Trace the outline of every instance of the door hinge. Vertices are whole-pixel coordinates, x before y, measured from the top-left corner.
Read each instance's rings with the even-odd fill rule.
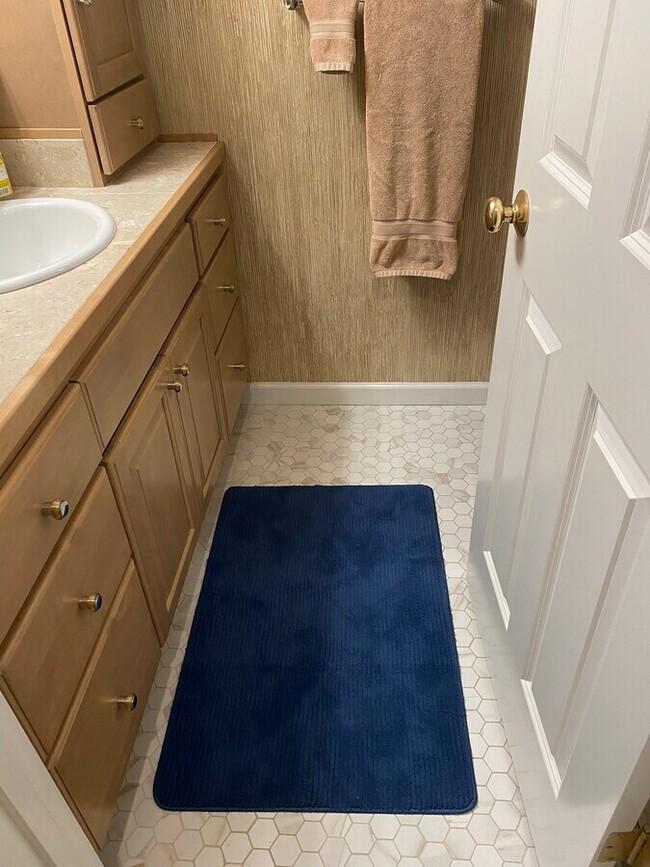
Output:
[[[650,824],[628,832],[618,832],[610,834],[598,858],[598,863],[621,863],[630,867],[650,867]]]

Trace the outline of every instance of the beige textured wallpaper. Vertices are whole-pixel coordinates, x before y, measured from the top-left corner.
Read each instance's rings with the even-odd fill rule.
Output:
[[[462,266],[452,282],[406,278],[374,280],[367,264],[370,225],[367,196],[364,121],[364,69],[360,62],[354,76],[324,76],[314,73],[309,60],[307,23],[302,12],[285,12],[282,0],[139,0],[146,56],[165,133],[216,132],[226,144],[229,156],[229,183],[251,357],[252,378],[256,381],[480,381],[488,379],[506,232],[490,238],[481,225],[481,205],[487,195],[511,196],[535,0],[486,0],[487,17],[475,143],[465,217]]]

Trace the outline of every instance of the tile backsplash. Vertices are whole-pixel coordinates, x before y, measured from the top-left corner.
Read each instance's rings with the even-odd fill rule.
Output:
[[[3,155],[9,176],[14,187],[26,186],[35,187],[92,187],[92,181],[84,144],[81,139],[0,139],[0,151]]]

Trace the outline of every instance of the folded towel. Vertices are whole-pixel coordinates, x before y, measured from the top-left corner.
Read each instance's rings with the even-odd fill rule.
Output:
[[[458,260],[458,229],[467,185],[473,134],[484,15],[484,0],[414,0],[400,3],[393,0],[369,0],[365,3],[366,115],[371,211],[373,219],[371,265],[377,277],[416,276],[450,279],[456,271]]]
[[[472,144],[484,17],[484,0],[365,0],[366,118],[371,212],[373,221],[370,263],[377,277],[415,276],[451,279],[457,268],[459,251],[458,232],[467,185]],[[358,0],[303,0],[310,23],[312,59],[318,71],[352,71],[355,57],[354,27]]]
[[[356,57],[355,25],[357,9],[359,0],[304,0],[304,7],[310,26],[310,47],[312,59],[316,70],[325,73],[352,72]]]

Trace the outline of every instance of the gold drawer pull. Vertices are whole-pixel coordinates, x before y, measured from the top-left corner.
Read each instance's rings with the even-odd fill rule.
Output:
[[[86,596],[80,597],[78,600],[78,606],[80,609],[89,611],[93,613],[98,611],[101,609],[103,601],[102,594],[96,593]]]
[[[131,127],[137,128],[141,130],[145,128],[145,123],[142,115],[137,117],[129,120],[127,125]]]
[[[220,285],[216,287],[216,288],[230,294],[234,294],[237,288],[233,285]]]
[[[70,509],[68,501],[64,499],[55,499],[54,501],[44,504],[41,508],[41,513],[45,516],[53,517],[56,520],[61,520],[67,517]]]
[[[169,390],[172,390],[178,393],[182,392],[183,388],[183,384],[179,381],[172,382],[164,383],[164,387]]]
[[[184,363],[180,365],[173,368],[173,372],[180,375],[184,377],[188,377],[191,371],[189,363]]]
[[[131,693],[125,696],[117,698],[118,707],[122,709],[127,710],[131,712],[135,710],[137,706],[138,702],[138,698],[135,693]]]
[[[206,223],[216,225],[223,226],[227,226],[227,218],[210,218],[205,220]]]
[[[77,0],[77,4],[78,3],[81,5],[89,6],[92,5],[92,0]]]
[[[244,364],[230,364],[229,363],[228,368],[242,371],[246,369],[246,365]]]

